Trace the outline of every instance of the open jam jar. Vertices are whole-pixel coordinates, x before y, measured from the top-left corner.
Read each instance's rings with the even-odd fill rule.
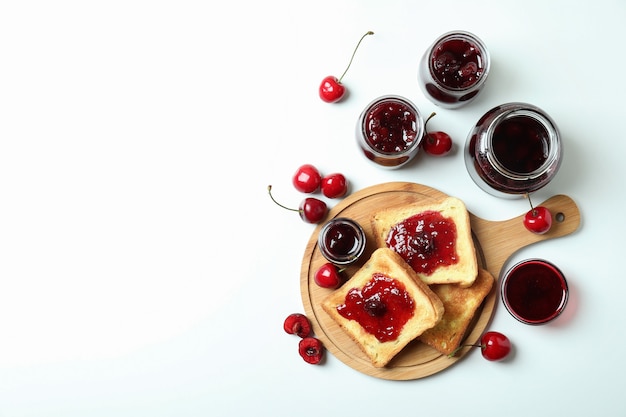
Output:
[[[427,98],[441,107],[451,109],[460,107],[470,102],[478,95],[486,81],[490,66],[490,57],[485,45],[477,36],[465,31],[456,31],[446,33],[439,37],[422,56],[419,66],[418,77],[420,86]]]
[[[469,133],[465,148],[465,160],[467,169],[474,182],[486,192],[499,197],[517,197],[537,190],[548,184],[556,174],[560,166],[562,157],[562,145],[558,128],[552,119],[540,108],[526,103],[509,103],[495,107],[482,116]]]
[[[337,265],[348,265],[357,261],[364,251],[366,246],[366,236],[361,226],[353,220],[348,218],[340,217],[328,221],[321,229],[318,236],[318,244],[320,251],[325,258],[330,262]]]
[[[401,167],[413,159],[418,152],[424,135],[424,122],[416,106],[409,100],[400,96],[388,95],[377,98],[369,103],[359,117],[356,128],[356,135],[358,144],[367,158],[383,167],[392,169]]]
[[[569,294],[567,281],[560,269],[550,262],[540,259],[531,259],[520,262],[507,271],[502,280],[501,289],[502,299],[506,308],[512,316],[522,323],[533,325],[544,324],[558,317],[564,309],[567,303]]]

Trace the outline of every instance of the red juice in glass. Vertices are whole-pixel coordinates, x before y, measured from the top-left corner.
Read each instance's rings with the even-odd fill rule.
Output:
[[[569,291],[567,282],[563,274],[558,267],[547,261],[539,259],[530,259],[519,263],[514,266],[504,275],[501,288],[502,298],[506,308],[512,316],[521,322],[532,325],[544,324],[559,316],[567,304]]]

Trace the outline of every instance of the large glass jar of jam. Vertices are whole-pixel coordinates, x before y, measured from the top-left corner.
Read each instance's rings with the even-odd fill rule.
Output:
[[[394,95],[386,95],[378,98],[369,103],[359,117],[356,128],[357,143],[367,158],[385,168],[393,169],[398,168],[408,163],[418,153],[424,134],[424,121],[417,107],[409,100],[403,97]]]
[[[560,166],[562,157],[562,141],[556,124],[544,111],[533,105],[525,103],[509,103],[495,107],[482,116],[469,133],[465,148],[465,160],[467,169],[474,182],[486,192],[499,197],[517,197],[537,190],[548,184],[556,174]]]
[[[483,41],[473,34],[465,31],[455,31],[446,33],[439,37],[422,56],[419,66],[418,77],[420,86],[427,98],[440,107],[454,109],[462,106],[473,100],[481,90],[488,76],[490,65],[490,58],[489,53]]]

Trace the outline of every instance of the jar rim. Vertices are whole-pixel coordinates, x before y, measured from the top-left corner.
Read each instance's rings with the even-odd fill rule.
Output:
[[[410,154],[419,148],[425,133],[425,127],[423,118],[417,106],[409,99],[399,95],[389,94],[387,95],[380,96],[368,103],[360,115],[358,122],[358,128],[363,138],[365,143],[367,143],[370,152],[376,156],[383,157],[396,157]],[[390,101],[399,102],[409,107],[416,117],[416,137],[402,152],[385,152],[378,149],[371,144],[367,137],[365,125],[366,116],[375,106],[384,101]]]
[[[544,112],[534,106],[523,104],[519,104],[519,106],[513,106],[495,117],[488,127],[486,133],[485,151],[487,159],[495,170],[501,175],[512,180],[520,181],[533,180],[547,173],[556,164],[560,163],[561,144],[560,135],[557,127],[553,120]],[[504,166],[493,151],[493,137],[495,129],[504,121],[522,117],[526,117],[531,119],[540,124],[547,134],[548,153],[542,164],[534,170],[530,172],[516,172]]]

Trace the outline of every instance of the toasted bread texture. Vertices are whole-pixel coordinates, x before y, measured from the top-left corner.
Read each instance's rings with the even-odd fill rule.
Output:
[[[419,204],[414,204],[392,207],[374,213],[371,220],[376,242],[379,247],[389,247],[402,256],[405,261],[411,265],[421,279],[429,285],[436,284],[458,284],[465,287],[472,285],[478,273],[478,266],[471,231],[469,214],[463,202],[456,197],[448,197],[438,202]]]
[[[480,268],[477,278],[472,286],[465,288],[455,284],[432,285],[431,288],[443,303],[445,310],[442,320],[434,327],[425,331],[419,338],[420,341],[432,347],[442,353],[448,355],[455,351],[460,345],[476,313],[486,296],[490,293],[495,281],[493,276],[487,271]]]
[[[438,323],[444,315],[444,304],[425,283],[419,279],[415,272],[398,254],[387,248],[376,249],[370,258],[346,283],[323,300],[322,305],[323,309],[358,346],[370,360],[373,366],[379,368],[386,366],[407,344]]]

